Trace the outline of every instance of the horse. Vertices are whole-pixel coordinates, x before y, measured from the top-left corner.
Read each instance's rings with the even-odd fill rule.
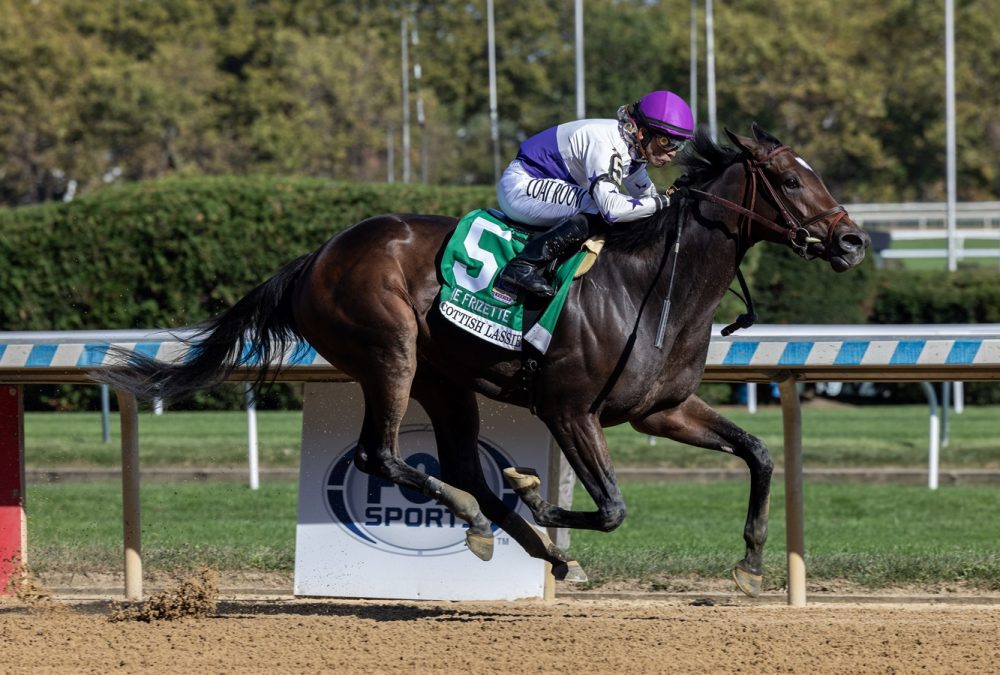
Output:
[[[833,198],[817,173],[792,149],[754,123],[752,139],[726,131],[733,145],[718,144],[701,129],[679,160],[685,173],[668,207],[641,221],[607,227],[605,248],[589,272],[573,284],[548,349],[543,358],[490,345],[447,322],[437,308],[441,282],[436,263],[458,219],[439,215],[393,214],[368,218],[336,234],[316,250],[290,262],[220,315],[198,326],[190,357],[184,362],[164,363],[134,353],[122,354],[119,366],[94,377],[143,398],[173,398],[219,383],[236,368],[256,369],[258,385],[265,382],[294,341],[305,340],[328,361],[360,384],[366,409],[353,458],[356,467],[437,500],[468,524],[466,544],[480,560],[492,558],[494,522],[533,556],[550,562],[556,579],[587,580],[581,565],[488,489],[476,447],[480,421],[476,394],[530,409],[543,421],[597,508],[578,512],[549,503],[540,493],[540,478],[529,468],[508,468],[504,475],[541,526],[611,531],[621,524],[627,513],[602,428],[628,422],[639,432],[737,456],[749,467],[750,495],[744,531],[745,554],[731,572],[738,587],[750,597],[760,594],[773,462],[764,443],[719,414],[695,393],[703,376],[714,314],[749,248],[760,240],[788,246],[805,259],[821,258],[840,273],[861,263],[870,240]],[[440,479],[407,464],[399,454],[398,431],[410,398],[420,403],[432,422],[441,468]]]

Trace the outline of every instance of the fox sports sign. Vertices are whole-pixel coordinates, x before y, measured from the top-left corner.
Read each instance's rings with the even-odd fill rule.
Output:
[[[530,557],[504,530],[494,527],[494,551],[491,561],[481,561],[466,548],[466,523],[429,497],[360,471],[352,461],[365,410],[361,388],[352,383],[308,383],[305,389],[296,535],[295,594],[311,596],[454,600],[496,600],[543,597],[547,575],[544,561]],[[532,523],[531,514],[503,480],[502,471],[509,466],[528,466],[547,476],[551,438],[542,422],[525,410],[480,398],[481,430],[478,448],[487,488]],[[398,445],[401,457],[409,464],[441,479],[435,438],[425,411],[412,401],[401,426]]]

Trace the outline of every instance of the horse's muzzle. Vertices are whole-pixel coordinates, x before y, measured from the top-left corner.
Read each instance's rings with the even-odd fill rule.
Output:
[[[856,266],[862,262],[865,256],[866,250],[870,245],[870,236],[848,218],[844,218],[838,225],[831,240],[831,244],[828,259],[831,266],[836,272],[843,272]]]

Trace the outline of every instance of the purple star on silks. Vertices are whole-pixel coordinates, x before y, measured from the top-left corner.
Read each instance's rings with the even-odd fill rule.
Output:
[[[606,213],[601,213],[604,218],[606,222],[611,223],[615,222],[616,218],[611,215]]]
[[[591,174],[588,178],[589,183],[592,184],[597,179],[597,175],[596,172]]]
[[[633,210],[638,207],[642,203],[640,199],[634,197],[627,201],[632,204],[632,208]]]

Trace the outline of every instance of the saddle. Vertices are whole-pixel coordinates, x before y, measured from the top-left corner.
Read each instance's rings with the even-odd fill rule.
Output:
[[[495,346],[521,352],[525,342],[543,355],[548,347],[556,322],[568,296],[571,281],[592,266],[601,245],[592,244],[559,263],[553,274],[558,290],[554,298],[544,301],[529,296],[526,303],[518,302],[518,294],[493,284],[501,268],[519,252],[530,237],[538,233],[540,229],[513,222],[504,214],[495,210],[477,210],[463,216],[442,252],[439,271],[442,284],[438,305],[441,315],[453,324]]]

